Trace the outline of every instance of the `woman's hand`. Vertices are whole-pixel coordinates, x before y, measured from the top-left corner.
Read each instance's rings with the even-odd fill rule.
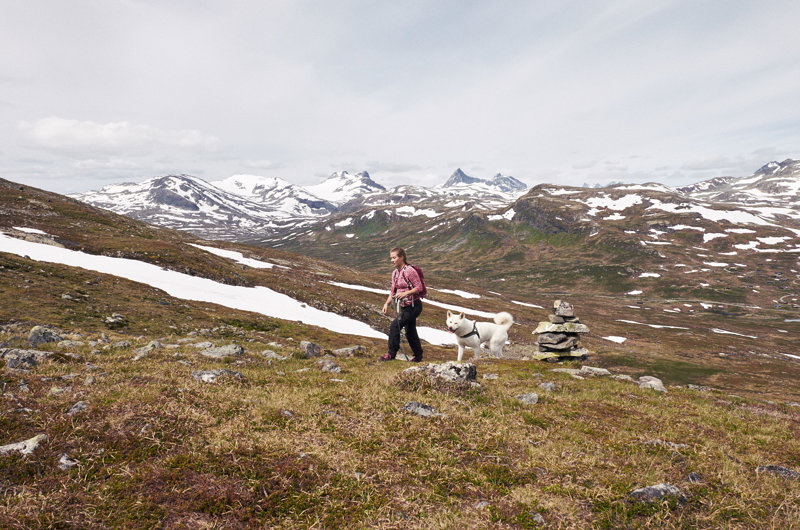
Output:
[[[382,312],[383,314],[387,314],[388,310],[388,302],[384,304],[382,308]]]

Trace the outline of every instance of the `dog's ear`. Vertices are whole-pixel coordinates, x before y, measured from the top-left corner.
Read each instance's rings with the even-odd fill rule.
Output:
[[[449,310],[447,310],[447,316],[449,319],[452,315],[451,311]]]
[[[465,315],[462,311],[459,316],[460,316],[461,320],[462,319],[466,316]]]

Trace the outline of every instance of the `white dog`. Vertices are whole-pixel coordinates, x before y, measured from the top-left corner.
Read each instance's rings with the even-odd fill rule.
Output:
[[[501,312],[494,316],[494,323],[488,322],[476,322],[465,318],[464,313],[453,313],[448,310],[446,322],[448,329],[456,335],[458,348],[458,362],[461,362],[465,347],[473,348],[476,357],[480,357],[480,347],[483,342],[487,343],[492,354],[497,357],[502,356],[502,349],[508,338],[508,331],[513,323],[513,316],[506,312]]]

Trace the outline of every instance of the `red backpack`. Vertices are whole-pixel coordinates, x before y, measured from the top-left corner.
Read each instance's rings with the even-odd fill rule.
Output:
[[[424,277],[422,269],[418,265],[409,264],[417,273],[421,281],[421,286],[419,290],[416,294],[421,298],[427,297],[427,289],[424,281]],[[415,287],[408,279],[404,272],[403,277],[408,284],[411,288]]]

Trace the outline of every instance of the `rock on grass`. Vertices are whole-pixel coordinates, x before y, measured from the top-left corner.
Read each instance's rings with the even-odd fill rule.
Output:
[[[412,401],[407,403],[401,408],[410,413],[418,415],[424,417],[446,417],[446,414],[440,413],[436,411],[436,409],[431,406],[420,403],[418,402]]]
[[[538,394],[534,393],[526,393],[515,396],[518,400],[526,404],[530,405],[537,404],[539,398]]]
[[[785,478],[796,480],[800,480],[800,473],[786,467],[778,465],[767,465],[763,466],[759,466],[756,470],[757,473],[768,473],[776,475]]]
[[[666,498],[677,498],[681,500],[682,496],[679,489],[671,484],[662,483],[634,490],[629,495],[629,500],[646,503],[657,502]]]
[[[193,371],[192,375],[195,380],[208,383],[216,383],[219,378],[232,377],[239,381],[243,381],[243,375],[239,372],[232,370],[228,370],[215,370]]]
[[[213,347],[205,349],[200,352],[201,355],[217,359],[221,359],[226,357],[241,356],[246,352],[242,346],[235,344],[229,344],[229,345],[217,347]]]

